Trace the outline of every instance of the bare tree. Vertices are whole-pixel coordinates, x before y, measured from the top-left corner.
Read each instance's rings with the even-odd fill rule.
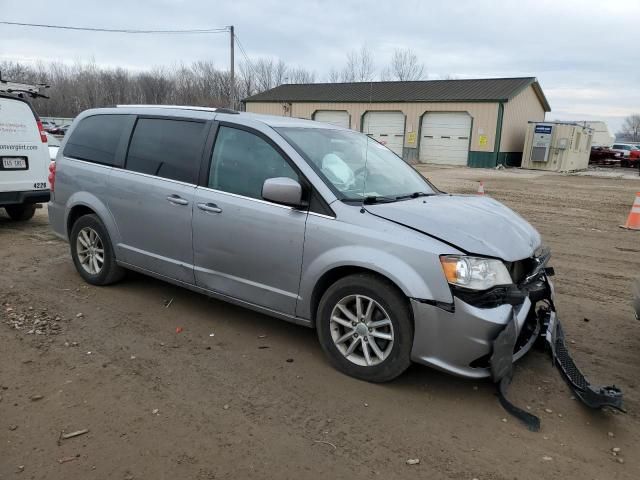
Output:
[[[359,50],[353,50],[347,54],[347,63],[341,74],[341,80],[344,82],[365,82],[373,80],[375,71],[371,54],[366,46],[362,46]]]
[[[169,67],[156,68],[141,72],[134,72],[121,68],[112,69],[99,66],[93,61],[70,65],[58,62],[30,65],[17,62],[0,61],[0,69],[3,78],[29,83],[46,83],[52,86],[48,92],[50,99],[34,99],[33,105],[42,116],[73,117],[85,109],[123,104],[176,104],[218,107],[229,106],[232,93],[229,72],[218,69],[210,61],[198,61],[191,64],[180,64]],[[240,63],[236,78],[235,103],[239,100],[289,81],[295,83],[312,83],[315,79],[315,74],[300,67],[290,69],[281,59],[262,59],[255,62],[245,61]]]
[[[284,83],[287,70],[286,64],[281,60],[274,61],[274,59],[269,58],[263,59],[252,62],[257,78],[258,89],[261,91],[268,90]]]
[[[287,78],[287,83],[296,84],[303,84],[314,83],[315,79],[315,72],[309,71],[301,67],[297,67],[288,69]]]
[[[329,83],[337,83],[341,81],[342,77],[341,73],[338,69],[334,68],[332,68],[329,72],[327,79]]]
[[[166,103],[173,85],[171,81],[165,73],[164,69],[158,68],[148,72],[143,73],[138,76],[138,81],[141,92],[143,103],[152,104],[162,104]]]
[[[273,66],[273,60],[269,59],[259,59],[256,61],[252,62],[253,67],[255,71],[257,85],[259,90],[262,91],[272,88]]]
[[[244,59],[239,66],[239,77],[236,81],[236,85],[237,93],[240,98],[244,98],[256,94],[258,91],[258,82],[256,72],[251,62]]]
[[[406,48],[407,49],[396,49],[392,56],[390,65],[382,72],[382,79],[387,80],[408,81],[425,79],[425,68],[423,64],[419,63],[417,55],[410,49]]]
[[[274,69],[273,82],[273,87],[283,84],[285,80],[288,69],[284,61],[280,59],[275,63]]]
[[[358,81],[369,81],[373,80],[375,70],[371,53],[366,46],[362,46],[360,50],[359,60],[357,72],[358,72]]]
[[[622,133],[629,141],[636,142],[640,142],[640,114],[634,114],[625,118],[622,128]]]

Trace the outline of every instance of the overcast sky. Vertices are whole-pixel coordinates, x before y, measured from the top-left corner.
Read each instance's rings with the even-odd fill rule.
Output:
[[[424,62],[430,79],[449,74],[459,78],[521,76],[537,76],[552,108],[546,119],[578,120],[591,119],[607,120],[613,131],[619,130],[624,116],[640,112],[640,0],[433,0],[425,1],[273,0],[128,0],[75,0],[59,2],[30,0],[26,9],[24,0],[0,0],[0,20],[112,28],[163,29],[209,28],[234,24],[237,34],[250,57],[278,57],[290,65],[299,65],[314,71],[319,80],[324,80],[329,70],[344,65],[347,51],[365,45],[369,48],[379,69],[385,66],[395,48],[410,47]],[[221,68],[228,68],[229,35],[135,35],[63,31],[0,25],[0,60],[17,60],[31,62],[57,60],[67,62],[94,60],[102,65],[142,68],[204,59],[213,61]]]

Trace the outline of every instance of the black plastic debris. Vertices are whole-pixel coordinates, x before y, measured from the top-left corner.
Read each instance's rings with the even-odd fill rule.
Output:
[[[536,312],[540,328],[539,338],[543,338],[549,348],[553,362],[577,398],[590,408],[599,409],[608,407],[623,411],[623,393],[616,385],[608,386],[594,386],[589,383],[570,355],[565,343],[564,332],[556,314],[549,285],[545,280],[546,288],[546,295],[542,300],[547,304]],[[515,310],[511,319],[493,342],[493,350],[490,362],[492,377],[497,387],[497,393],[500,403],[507,412],[524,423],[532,431],[540,431],[540,419],[536,416],[529,413],[511,403],[507,398],[506,394],[513,377],[513,354],[517,339]]]

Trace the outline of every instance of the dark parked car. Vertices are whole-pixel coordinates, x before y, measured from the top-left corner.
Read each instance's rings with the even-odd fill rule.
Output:
[[[612,164],[619,163],[622,159],[622,153],[613,150],[607,147],[593,146],[591,150],[589,161],[589,163],[602,164]]]
[[[47,120],[41,120],[42,125],[44,130],[47,132],[49,132],[49,130],[57,127],[57,126],[53,121]]]
[[[59,126],[49,129],[49,131],[48,132],[54,135],[63,136],[65,135],[70,125],[68,123],[67,125]]]

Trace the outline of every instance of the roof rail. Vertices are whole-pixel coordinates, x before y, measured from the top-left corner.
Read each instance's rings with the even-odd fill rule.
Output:
[[[15,94],[21,97],[27,95],[33,98],[39,97],[44,98],[50,98],[43,93],[47,89],[51,87],[46,84],[34,84],[20,83],[2,79],[1,71],[0,73],[0,93],[4,93]]]
[[[188,110],[203,111],[220,113],[233,114],[238,114],[239,112],[235,110],[227,108],[204,107],[194,106],[171,105],[153,104],[120,104],[115,106],[118,108],[123,108],[127,107],[134,108],[160,108],[175,109]]]
[[[188,106],[174,105],[147,104],[146,104],[119,104],[115,106],[118,108],[161,108],[174,109],[191,110],[212,112],[219,111],[220,109],[209,107]]]
[[[240,112],[236,110],[228,108],[220,108],[216,110],[217,113],[232,114],[239,114]]]

